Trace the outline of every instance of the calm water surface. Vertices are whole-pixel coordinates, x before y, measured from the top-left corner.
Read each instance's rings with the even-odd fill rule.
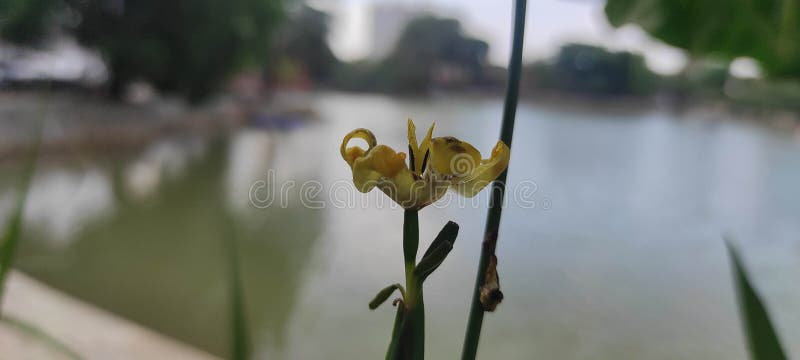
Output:
[[[242,130],[220,139],[173,137],[160,139],[138,153],[122,155],[70,154],[43,162],[35,178],[26,217],[28,225],[18,264],[23,271],[59,289],[193,345],[221,355],[228,353],[224,243],[237,238],[243,262],[248,319],[258,359],[367,359],[383,357],[394,312],[388,305],[370,312],[366,304],[380,287],[402,280],[401,209],[391,208],[380,193],[354,194],[348,169],[337,153],[341,136],[355,127],[371,127],[380,142],[404,150],[406,117],[414,117],[421,131],[436,120],[436,133],[467,139],[487,154],[497,138],[502,104],[499,100],[446,98],[431,100],[394,100],[383,97],[322,94],[311,101],[320,118],[292,131]],[[520,105],[509,180],[512,199],[504,212],[499,249],[501,284],[507,298],[496,313],[486,317],[479,358],[512,359],[747,359],[721,234],[728,233],[737,240],[790,353],[800,357],[800,189],[800,142],[789,136],[743,122],[720,121],[708,115],[674,115],[658,112],[599,112]],[[460,240],[442,268],[426,282],[428,351],[430,359],[457,359],[464,331],[485,213],[485,195],[476,204],[453,202],[421,211],[421,244],[425,247],[444,223],[451,219],[461,224]],[[252,185],[262,183],[284,192],[267,208],[256,208],[249,201]],[[0,206],[6,214],[13,197],[14,166],[0,169]],[[322,190],[300,195],[307,180],[322,184]]]

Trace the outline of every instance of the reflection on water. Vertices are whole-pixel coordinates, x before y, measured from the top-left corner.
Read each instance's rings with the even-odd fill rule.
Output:
[[[114,204],[111,183],[107,175],[97,168],[90,168],[79,171],[74,171],[64,168],[49,168],[41,171],[32,183],[27,205],[25,211],[25,218],[30,225],[43,233],[42,239],[46,239],[53,245],[67,246],[87,222],[97,221],[104,216],[113,216]]]
[[[355,127],[371,127],[381,142],[399,149],[405,141],[405,119],[412,116],[421,126],[435,119],[438,132],[467,139],[481,149],[489,149],[497,139],[501,101],[453,98],[430,100],[393,100],[382,97],[323,94],[312,101],[321,120],[287,134],[245,129],[220,139],[164,138],[135,156],[45,162],[37,174],[30,201],[27,233],[19,263],[23,270],[60,289],[217,354],[228,353],[224,246],[226,219],[235,219],[242,253],[248,317],[259,359],[344,359],[381,357],[388,340],[392,311],[387,307],[370,313],[365,303],[383,286],[402,279],[401,210],[375,207],[382,195],[376,192],[360,197],[368,206],[342,209],[333,208],[328,192],[351,175],[337,152],[341,136]],[[681,117],[659,112],[599,113],[522,105],[518,113],[517,132],[509,175],[509,188],[526,181],[536,182],[535,201],[549,200],[551,207],[526,208],[512,201],[504,212],[498,256],[506,299],[497,313],[487,316],[480,352],[481,358],[634,359],[746,359],[721,232],[728,232],[738,239],[790,352],[800,355],[800,291],[795,284],[800,272],[800,145],[789,137],[746,123],[717,121],[698,113]],[[431,359],[451,359],[459,352],[486,208],[459,207],[425,208],[421,215],[422,247],[450,218],[462,224],[461,239],[445,265],[427,282],[428,348]],[[278,203],[262,209],[251,206],[248,193],[258,180],[277,187],[296,181],[285,207]],[[297,199],[301,182],[319,180],[325,187],[318,195],[325,209],[307,209]],[[0,189],[11,189],[13,171],[0,172]],[[11,190],[0,190],[0,210],[10,206]]]
[[[132,197],[141,199],[153,196],[159,185],[165,177],[172,179],[183,176],[189,162],[203,155],[205,150],[205,143],[197,138],[186,138],[182,139],[172,139],[159,141],[149,147],[136,159],[127,164],[123,175],[126,193]]]
[[[264,171],[271,165],[255,152],[248,151],[238,154],[258,160],[246,168],[229,166],[227,154],[242,146],[235,136],[233,141],[216,141],[200,146],[194,141],[160,142],[122,166],[109,168],[105,174],[96,169],[74,169],[72,177],[63,175],[67,170],[41,170],[31,192],[30,225],[39,230],[38,219],[53,219],[44,230],[61,230],[60,237],[69,237],[69,243],[53,247],[51,231],[34,231],[35,235],[25,239],[20,262],[23,270],[59,288],[149,326],[218,354],[228,354],[226,276],[222,241],[227,241],[226,219],[232,218],[229,208],[230,198],[237,197],[247,200],[248,188],[230,189],[226,179],[247,179],[251,170]],[[297,289],[312,245],[321,230],[322,213],[292,205],[285,209],[259,210],[258,216],[237,216],[239,248],[243,255],[242,262],[249,321],[254,330],[254,340],[267,344],[271,350],[280,349],[285,341],[285,329],[296,300]],[[155,179],[145,189],[142,172]],[[207,147],[202,157],[189,156],[196,150]],[[112,192],[109,178],[120,179]]]

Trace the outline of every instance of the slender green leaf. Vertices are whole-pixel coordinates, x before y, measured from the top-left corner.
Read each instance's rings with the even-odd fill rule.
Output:
[[[83,358],[68,346],[62,342],[48,334],[38,327],[23,320],[13,317],[5,316],[0,320],[22,332],[38,340],[43,344],[58,352],[68,358],[74,360],[79,360]]]
[[[241,265],[239,259],[237,242],[238,237],[233,219],[227,219],[228,234],[223,237],[226,252],[228,268],[227,277],[229,293],[228,295],[230,310],[230,333],[232,345],[232,358],[236,360],[245,360],[249,358],[249,335],[245,313],[244,297],[241,276]]]
[[[41,128],[39,128],[35,145],[26,165],[22,180],[21,192],[18,196],[14,209],[8,222],[4,230],[0,245],[0,299],[2,299],[6,279],[16,256],[16,250],[21,237],[23,215],[25,205],[30,188],[31,180],[35,171],[35,167],[38,157],[41,138]]]
[[[419,279],[420,283],[424,282],[426,278],[438,268],[453,248],[453,244],[449,241],[444,241],[439,243],[437,247],[421,260],[414,271],[414,275]]]
[[[400,350],[401,346],[400,341],[401,335],[402,335],[406,317],[405,314],[405,304],[401,301],[396,304],[397,310],[392,332],[390,344],[387,350],[386,359],[389,360],[395,360],[400,358]]]
[[[752,285],[739,256],[734,246],[727,242],[730,258],[732,262],[739,303],[750,351],[753,359],[760,360],[782,360],[787,358],[772,324],[766,309]]]
[[[423,256],[423,260],[430,255],[430,253],[438,247],[442,242],[447,241],[454,243],[458,234],[459,229],[459,225],[452,221],[448,221],[448,223],[441,229],[439,233],[436,237],[431,243],[426,251]]]
[[[395,283],[384,288],[377,293],[375,297],[371,300],[368,307],[372,310],[376,309],[378,307],[388,299],[395,290],[400,289],[401,293],[404,291],[401,285],[397,283]]]

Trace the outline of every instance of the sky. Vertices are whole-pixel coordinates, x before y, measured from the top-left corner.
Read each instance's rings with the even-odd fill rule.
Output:
[[[577,42],[601,45],[617,50],[629,50],[642,53],[651,69],[661,74],[674,74],[682,68],[686,61],[686,56],[681,50],[671,47],[651,38],[638,27],[630,26],[616,29],[609,25],[603,12],[604,0],[536,0],[528,2],[524,51],[524,62],[547,58],[555,54],[560,46],[569,42]],[[512,0],[317,0],[311,4],[328,12],[332,17],[330,40],[331,46],[337,56],[345,60],[355,60],[364,58],[370,53],[371,9],[376,3],[388,3],[412,5],[431,8],[439,15],[458,18],[462,23],[466,33],[486,41],[490,44],[489,61],[497,65],[506,65],[511,46]]]

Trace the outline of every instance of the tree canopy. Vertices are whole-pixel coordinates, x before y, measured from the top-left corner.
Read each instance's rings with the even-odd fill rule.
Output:
[[[452,82],[470,83],[478,81],[482,77],[489,47],[486,42],[465,35],[459,21],[454,19],[440,18],[432,16],[423,16],[409,22],[391,53],[381,64],[381,69],[386,75],[384,81],[388,82],[390,87],[399,91],[416,91],[429,89],[438,77],[439,83]],[[453,74],[448,80],[443,78],[448,69]]]
[[[552,66],[552,75],[557,79],[553,85],[557,89],[572,92],[601,95],[644,95],[654,91],[653,84],[655,77],[646,66],[643,57],[629,52],[612,52],[597,46],[578,44],[568,44],[561,48]]]
[[[328,44],[329,22],[330,18],[328,14],[304,4],[293,11],[290,11],[284,23],[278,31],[274,46],[275,61],[268,62],[270,72],[280,71],[280,62],[287,62],[301,65],[311,80],[325,83],[332,77],[339,62]]]
[[[191,100],[199,100],[207,96],[233,71],[244,66],[261,64],[266,57],[271,35],[282,13],[281,0],[167,0],[5,0],[0,3],[0,36],[9,41],[20,44],[33,45],[47,38],[51,31],[72,33],[84,44],[101,52],[111,71],[110,87],[113,94],[120,94],[125,84],[132,80],[144,80],[153,84],[157,89],[186,95]]]
[[[612,25],[618,27],[628,24],[637,24],[653,36],[671,45],[685,49],[693,56],[712,56],[728,59],[744,56],[757,60],[768,75],[779,77],[800,78],[800,14],[798,10],[799,3],[794,0],[608,0],[604,11]]]

